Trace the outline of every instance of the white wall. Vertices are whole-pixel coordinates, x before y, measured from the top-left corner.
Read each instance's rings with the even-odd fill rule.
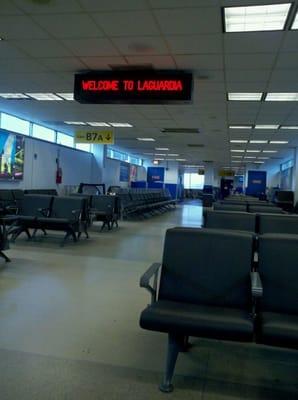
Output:
[[[24,175],[23,180],[18,182],[0,181],[0,188],[30,189],[33,188],[56,188],[63,189],[63,185],[77,185],[81,182],[92,183],[93,176],[96,172],[96,167],[99,173],[99,166],[94,166],[94,158],[93,154],[65,147],[31,138],[25,137],[25,152]],[[56,176],[56,159],[59,155],[60,165],[63,171],[63,175],[62,184],[57,187],[55,182]]]
[[[103,182],[106,184],[106,189],[110,186],[115,185],[113,186],[129,187],[129,182],[120,182],[120,167],[121,161],[108,158],[106,158],[104,163],[104,167],[102,171]],[[137,180],[139,181],[143,180],[147,181],[147,175],[146,170],[145,168],[141,166],[137,166]]]

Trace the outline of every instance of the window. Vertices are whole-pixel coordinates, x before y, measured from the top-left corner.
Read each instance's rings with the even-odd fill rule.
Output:
[[[33,137],[51,142],[55,142],[56,140],[56,134],[54,130],[48,128],[35,124],[33,124],[32,135]]]
[[[83,151],[90,152],[90,144],[86,143],[87,144],[83,143],[77,143],[75,147],[77,147],[75,148]]]
[[[292,159],[288,161],[281,164],[280,167],[281,171],[283,171],[294,166],[294,160]]]
[[[70,147],[74,147],[74,140],[72,136],[59,132],[57,132],[57,144],[58,144]]]
[[[141,167],[142,163],[142,159],[135,157],[131,156],[128,154],[108,147],[107,150],[107,157],[109,158],[127,162],[133,164],[140,165]]]
[[[184,173],[184,188],[187,189],[203,189],[204,185],[204,181],[205,177],[204,175],[200,175],[197,173]]]
[[[2,113],[1,114],[1,128],[25,135],[29,135],[30,129],[30,123],[27,121],[8,114]]]

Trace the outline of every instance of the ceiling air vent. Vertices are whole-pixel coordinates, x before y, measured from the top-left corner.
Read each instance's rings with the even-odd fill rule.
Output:
[[[164,133],[168,133],[187,134],[195,134],[199,133],[199,129],[193,128],[164,128],[160,131]]]
[[[188,147],[195,148],[202,148],[205,146],[202,144],[187,144]]]

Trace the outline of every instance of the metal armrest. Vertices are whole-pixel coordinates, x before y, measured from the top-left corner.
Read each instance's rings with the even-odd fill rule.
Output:
[[[48,217],[49,211],[49,209],[47,208],[38,208],[38,212],[40,212],[44,217]]]
[[[256,272],[251,272],[251,285],[252,293],[253,297],[262,297],[263,293],[263,288],[261,279],[259,273],[255,271]]]
[[[83,210],[79,209],[74,209],[76,210],[72,210],[71,212],[74,216],[75,214],[76,219],[80,220],[81,218],[81,211]]]
[[[156,301],[157,289],[157,281],[159,269],[161,268],[161,263],[153,263],[145,273],[141,276],[140,281],[140,287],[142,287],[146,289],[150,292],[151,296],[151,303],[153,303]],[[153,276],[154,276],[153,286],[150,285],[150,281]]]

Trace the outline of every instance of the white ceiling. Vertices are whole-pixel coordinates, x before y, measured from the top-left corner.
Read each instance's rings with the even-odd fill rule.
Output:
[[[134,128],[116,129],[116,144],[134,153],[153,152],[155,147],[170,147],[170,153],[177,153],[191,164],[212,159],[216,164],[227,165],[231,160],[230,148],[245,148],[245,145],[230,145],[229,139],[262,139],[290,140],[287,146],[266,145],[266,148],[282,149],[273,157],[284,158],[291,148],[298,146],[298,131],[229,131],[228,126],[238,124],[269,124],[298,125],[298,103],[227,102],[226,92],[298,92],[298,31],[233,33],[225,35],[222,30],[222,6],[283,3],[288,0],[52,0],[0,0],[0,35],[4,40],[0,42],[0,92],[72,92],[74,73],[82,70],[110,69],[110,65],[135,65],[152,64],[154,68],[185,69],[193,71],[195,81],[192,105],[84,105],[74,102],[48,102],[0,100],[0,110],[44,123],[66,132],[73,132],[74,128],[58,123],[65,120],[83,121],[130,122]],[[162,134],[161,128],[199,128],[200,134]],[[141,136],[155,137],[156,142],[139,142],[134,139]],[[189,148],[187,144],[203,144],[203,148]],[[249,145],[249,148],[261,148],[260,145]]]

